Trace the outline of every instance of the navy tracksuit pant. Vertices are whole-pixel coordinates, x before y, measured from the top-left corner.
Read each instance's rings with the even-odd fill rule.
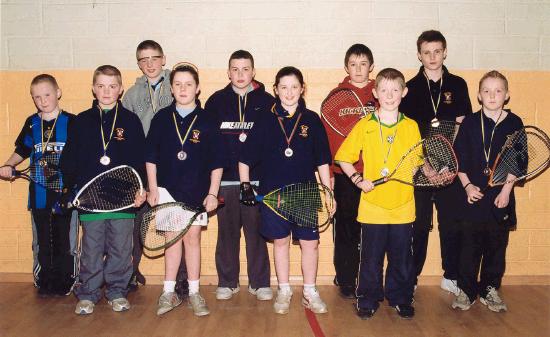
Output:
[[[357,307],[365,309],[377,309],[380,302],[387,298],[390,306],[410,304],[412,300],[414,284],[413,262],[411,245],[412,237],[412,223],[406,224],[362,224],[361,239],[361,259],[356,294],[358,298]],[[384,286],[383,273],[384,258],[387,253],[388,261]]]

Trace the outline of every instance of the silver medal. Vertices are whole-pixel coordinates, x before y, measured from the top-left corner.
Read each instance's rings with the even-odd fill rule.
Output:
[[[178,160],[182,161],[185,160],[186,160],[187,156],[186,152],[184,152],[183,150],[179,152],[178,151],[177,156]]]
[[[383,168],[380,173],[382,177],[387,177],[389,173],[389,169],[387,168]]]
[[[284,152],[285,156],[288,157],[292,157],[293,155],[293,150],[291,148],[287,148]]]
[[[244,143],[246,141],[247,137],[247,136],[243,131],[239,136],[239,141]]]
[[[388,135],[387,137],[387,141],[390,145],[391,144],[394,142],[394,136],[392,135]]]
[[[491,172],[491,169],[488,167],[487,167],[483,170],[483,174],[486,176],[490,176]]]
[[[100,158],[100,163],[105,166],[109,165],[111,161],[110,157],[109,157],[106,155],[105,155]]]
[[[440,123],[438,119],[436,118],[434,118],[433,120],[432,118],[431,125],[434,129],[435,128],[439,127]]]

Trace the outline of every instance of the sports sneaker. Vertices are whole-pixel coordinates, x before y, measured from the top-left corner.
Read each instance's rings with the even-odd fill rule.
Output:
[[[503,312],[507,311],[507,306],[504,302],[500,297],[496,288],[489,286],[487,288],[487,293],[484,297],[480,297],[480,302],[488,307],[488,309],[494,312]]]
[[[415,314],[415,310],[413,306],[408,304],[404,304],[402,305],[398,305],[394,306],[394,308],[400,317],[404,319],[411,319],[413,318]]]
[[[277,295],[277,296],[273,305],[273,306],[275,313],[280,314],[286,314],[289,312],[290,302],[293,294],[292,293],[292,289],[288,288],[283,290],[279,289],[278,288]]]
[[[459,295],[454,299],[452,305],[450,306],[454,309],[459,309],[464,311],[469,310],[471,306],[475,303],[475,300],[471,302],[468,296],[465,292],[460,289],[459,290]]]
[[[354,286],[340,285],[339,288],[339,294],[342,298],[349,299],[355,299],[356,297],[355,292],[355,288]]]
[[[170,311],[181,304],[183,302],[182,301],[177,294],[178,293],[172,292],[167,292],[161,294],[158,300],[158,304],[157,315],[161,315]]]
[[[371,309],[359,308],[357,311],[357,315],[360,319],[365,320],[367,320],[373,317],[376,311],[376,309]]]
[[[125,311],[130,309],[130,304],[128,300],[126,298],[122,297],[121,298],[117,298],[111,301],[108,301],[108,304],[112,306],[112,310],[116,312],[120,312]]]
[[[226,300],[231,299],[233,295],[238,293],[240,290],[239,286],[235,288],[223,287],[218,287],[216,290],[216,299],[219,300]]]
[[[193,309],[195,315],[198,316],[204,316],[210,314],[209,308],[208,308],[204,299],[200,294],[201,293],[192,293],[194,294],[189,294],[188,301],[188,306]]]
[[[316,288],[313,291],[303,292],[302,305],[313,312],[317,314],[327,313],[328,311],[326,303],[320,298],[320,295]]]
[[[75,313],[78,315],[85,315],[93,313],[94,308],[95,304],[92,301],[88,300],[80,300],[77,304],[75,309]]]
[[[248,285],[248,290],[251,294],[256,296],[257,300],[263,301],[272,300],[273,298],[273,292],[271,288],[269,287],[262,287],[255,289],[254,289],[249,286]]]
[[[455,280],[447,279],[443,277],[440,285],[441,289],[442,289],[449,292],[450,293],[455,294],[453,295],[458,296],[460,292],[460,290],[457,284],[457,280]]]

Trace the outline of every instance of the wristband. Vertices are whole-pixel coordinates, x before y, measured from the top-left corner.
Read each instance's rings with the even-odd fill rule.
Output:
[[[208,193],[207,196],[210,195],[217,199],[217,196],[211,193]]]
[[[472,183],[470,182],[468,183],[464,186],[462,187],[465,189],[470,185],[472,185]]]
[[[354,178],[354,177],[359,176],[360,176],[360,173],[356,172],[354,173],[350,176],[349,175],[350,180],[352,180],[353,182]]]

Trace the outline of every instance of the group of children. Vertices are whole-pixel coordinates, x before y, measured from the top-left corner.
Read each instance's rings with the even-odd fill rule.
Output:
[[[494,215],[496,209],[508,208],[508,213],[514,215],[513,184],[487,189],[488,171],[508,135],[522,127],[521,119],[503,107],[509,98],[507,78],[493,70],[480,79],[478,98],[482,106],[480,112],[472,113],[466,82],[442,66],[447,53],[445,37],[438,31],[425,31],[417,38],[418,58],[422,65],[418,74],[406,84],[402,73],[392,68],[382,69],[373,81],[369,78],[375,61],[369,48],[359,43],[350,47],[345,56],[346,77],[338,87],[352,89],[371,113],[357,123],[348,136],[341,136],[306,106],[304,75],[295,67],[283,67],[275,76],[273,97],[255,77],[254,59],[248,51],[239,50],[230,55],[227,73],[230,83],[212,95],[201,108],[199,70],[189,62],[178,63],[171,71],[163,68],[167,61],[161,46],[150,39],[138,44],[136,59],[143,74],[120,100],[123,90],[120,70],[110,65],[97,67],[93,75],[93,102],[91,108],[75,116],[59,109],[61,91],[52,75],[39,75],[31,82],[31,95],[39,112],[28,118],[16,142],[16,150],[0,170],[0,177],[12,180],[12,169],[26,158],[37,160],[48,147],[62,152],[61,164],[65,194],[78,189],[94,176],[117,165],[130,165],[139,172],[148,190],[135,193],[135,209],[106,213],[78,212],[83,231],[79,275],[73,271],[68,229],[71,215],[50,213],[51,203],[66,196],[30,183],[29,206],[37,230],[39,274],[37,285],[40,294],[69,294],[76,280],[74,292],[78,299],[75,314],[90,314],[104,295],[114,311],[129,310],[128,291],[146,282],[138,267],[142,252],[138,234],[140,215],[149,207],[172,201],[207,209],[195,221],[183,238],[165,250],[165,278],[156,313],[161,315],[179,306],[186,297],[196,316],[209,315],[209,309],[199,290],[201,259],[201,230],[215,210],[218,217],[218,237],[215,254],[218,277],[217,300],[228,300],[239,291],[241,226],[245,235],[249,292],[260,300],[272,300],[267,240],[272,242],[278,286],[273,308],[277,314],[287,314],[293,294],[289,282],[289,247],[291,239],[300,243],[303,280],[302,305],[316,313],[327,313],[327,306],[316,289],[319,232],[285,220],[257,202],[254,196],[293,183],[318,180],[335,191],[334,247],[335,283],[343,297],[356,299],[357,315],[364,320],[373,316],[384,297],[403,319],[414,317],[413,298],[417,279],[424,263],[432,215],[432,199],[437,204],[444,274],[441,287],[456,294],[452,307],[467,310],[478,298],[493,311],[507,310],[497,291],[504,271],[510,221],[503,225]],[[459,179],[446,188],[425,191],[393,181],[376,187],[371,183],[394,169],[403,153],[426,135],[429,123],[433,118],[462,122],[454,145],[460,164]],[[386,253],[389,259],[383,284],[383,264]],[[224,198],[225,206],[218,209],[218,198]]]

